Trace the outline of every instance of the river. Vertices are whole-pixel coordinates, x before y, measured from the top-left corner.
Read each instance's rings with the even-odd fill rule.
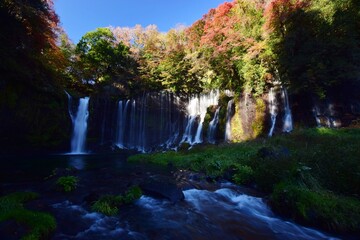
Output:
[[[228,182],[210,183],[204,188],[195,188],[187,187],[183,189],[185,200],[175,203],[167,200],[144,195],[132,205],[121,207],[118,215],[110,217],[91,211],[85,199],[91,195],[117,194],[132,185],[139,183],[144,179],[160,176],[164,179],[174,180],[174,170],[170,167],[161,167],[150,165],[127,163],[126,158],[132,153],[124,151],[118,154],[86,155],[1,156],[1,191],[6,194],[15,191],[34,191],[40,193],[40,198],[34,205],[42,206],[40,210],[49,212],[54,215],[57,221],[57,228],[51,239],[223,239],[314,239],[339,239],[326,233],[299,225],[275,215],[267,205],[265,199]],[[49,177],[55,169],[65,169],[70,168],[80,179],[78,188],[72,193],[67,194],[56,191],[53,180]],[[2,236],[1,239],[8,239],[12,236]],[[0,230],[0,235],[5,232]]]

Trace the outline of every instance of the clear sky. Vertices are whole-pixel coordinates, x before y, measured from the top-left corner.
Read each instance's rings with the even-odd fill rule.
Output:
[[[77,43],[84,34],[89,31],[94,30],[98,27],[118,26],[125,27],[133,27],[137,24],[141,24],[143,27],[152,24],[158,25],[159,31],[166,32],[178,24],[182,24],[189,26],[194,22],[199,19],[211,9],[216,7],[227,0],[54,0],[55,5],[55,9],[60,18],[63,27],[73,42]]]

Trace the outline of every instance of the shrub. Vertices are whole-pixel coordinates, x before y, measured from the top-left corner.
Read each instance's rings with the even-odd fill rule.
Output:
[[[125,194],[123,195],[105,195],[103,196],[92,205],[92,210],[98,212],[102,213],[109,216],[118,214],[119,208],[121,205],[126,204],[130,204],[141,197],[142,193],[141,189],[137,186],[132,186],[134,187],[129,188]]]
[[[275,185],[280,182],[286,179],[292,179],[296,174],[297,168],[296,161],[292,158],[290,156],[286,148],[261,148],[256,156],[251,163],[251,166],[254,171],[254,178],[257,185],[264,191],[270,193]]]
[[[0,198],[0,222],[9,220],[13,220],[21,224],[23,224],[30,228],[30,232],[21,239],[35,240],[36,239],[42,239],[50,235],[51,232],[55,230],[56,226],[56,221],[54,217],[49,214],[41,212],[33,211],[28,210],[24,208],[23,203],[37,198],[38,194],[31,192],[19,192],[7,195]]]
[[[58,180],[56,181],[56,185],[60,187],[65,192],[70,192],[76,189],[78,181],[78,178],[74,176],[65,176],[58,178]]]
[[[118,212],[118,207],[115,205],[114,205],[112,201],[109,201],[109,198],[101,198],[92,205],[92,210],[98,212],[102,213],[103,214],[111,216],[112,215],[116,215]]]
[[[253,169],[249,166],[245,165],[237,165],[235,168],[235,173],[233,176],[233,181],[237,184],[241,185],[243,184],[247,184],[251,183],[254,179],[254,173]]]
[[[311,225],[329,230],[341,232],[354,232],[360,230],[360,200],[348,197],[337,196],[332,193],[324,191],[314,191],[307,188],[298,186],[291,183],[280,183],[275,187],[274,191],[271,195],[271,199],[270,203],[275,210],[281,213]]]
[[[122,198],[122,202],[125,204],[129,204],[140,198],[142,196],[142,192],[139,186],[133,186],[128,190]]]

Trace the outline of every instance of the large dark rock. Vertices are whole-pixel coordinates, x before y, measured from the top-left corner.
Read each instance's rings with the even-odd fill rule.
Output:
[[[184,200],[184,195],[180,188],[168,178],[162,178],[156,177],[158,178],[150,178],[148,179],[144,182],[140,184],[140,186],[143,192],[148,195],[159,198],[164,198],[169,200],[174,203]]]

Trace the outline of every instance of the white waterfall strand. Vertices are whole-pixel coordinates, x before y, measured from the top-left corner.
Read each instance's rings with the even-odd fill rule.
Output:
[[[208,142],[212,144],[215,144],[216,140],[216,130],[219,120],[219,115],[220,107],[218,107],[215,112],[213,119],[210,121],[208,131]]]
[[[278,113],[278,109],[277,105],[276,98],[274,91],[274,88],[271,88],[268,96],[269,106],[269,110],[271,118],[271,127],[268,135],[270,138],[273,134],[274,128],[275,128],[276,118]]]
[[[283,128],[283,132],[287,132],[288,133],[292,131],[293,129],[293,123],[291,111],[289,102],[288,98],[288,94],[286,88],[284,87],[282,87],[282,97],[284,104],[284,111]]]
[[[206,114],[207,108],[213,105],[217,105],[219,97],[219,91],[211,91],[210,93],[204,94],[199,95],[191,98],[187,107],[188,115],[188,122],[181,142],[187,142],[192,145],[204,142],[203,141],[202,132],[203,124]],[[197,118],[199,118],[198,125],[194,136],[192,131]]]
[[[87,128],[87,122],[89,114],[88,109],[89,97],[84,97],[86,98],[80,98],[78,109],[76,116],[73,121],[73,134],[71,142],[71,154],[84,154],[85,152],[85,147]]]

